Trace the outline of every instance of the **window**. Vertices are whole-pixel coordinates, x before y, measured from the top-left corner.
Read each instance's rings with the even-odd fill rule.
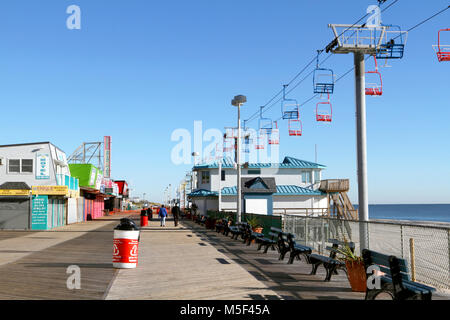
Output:
[[[316,170],[318,171],[314,171],[314,180],[316,183],[320,181],[320,171]]]
[[[302,171],[302,183],[311,183],[311,172],[307,171]]]
[[[33,173],[33,160],[31,159],[21,159],[23,160],[17,159],[10,159],[8,162],[8,173],[19,173],[17,174],[24,173]]]
[[[204,184],[208,184],[210,181],[210,175],[209,171],[202,171],[201,179],[201,183]]]
[[[22,173],[33,173],[33,160],[31,159],[22,159],[21,170]]]
[[[222,170],[221,173],[221,181],[225,181],[226,179],[225,180],[226,177],[225,170]]]
[[[260,175],[261,173],[261,169],[248,169],[248,172],[246,172],[250,175]]]
[[[16,159],[10,159],[9,161],[8,168],[8,172],[11,173],[20,173],[20,160]]]

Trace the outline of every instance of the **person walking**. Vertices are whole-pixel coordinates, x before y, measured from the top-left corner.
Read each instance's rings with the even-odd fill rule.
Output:
[[[180,211],[180,209],[176,203],[174,207],[173,206],[171,212],[172,212],[174,220],[174,222],[175,228],[178,224]]]
[[[159,214],[158,214],[160,218],[161,222],[161,227],[165,227],[165,220],[167,216],[167,211],[163,204],[159,210]]]
[[[150,205],[147,209],[147,213],[149,218],[148,217],[149,221],[151,221],[153,216],[153,212],[151,207]]]

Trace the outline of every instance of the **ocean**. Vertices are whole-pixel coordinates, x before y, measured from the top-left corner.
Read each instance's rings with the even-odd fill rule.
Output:
[[[401,220],[422,221],[445,222],[450,222],[450,204],[377,204],[375,205],[369,205],[369,219],[378,219]],[[356,209],[359,206],[354,205]]]

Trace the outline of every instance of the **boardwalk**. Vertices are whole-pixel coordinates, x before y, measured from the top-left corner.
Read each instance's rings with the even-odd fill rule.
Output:
[[[143,228],[140,243],[138,268],[129,270],[116,270],[112,268],[112,230],[122,216],[113,216],[94,221],[65,227],[49,232],[0,232],[0,299],[96,299],[195,300],[221,300],[225,299],[248,300],[349,299],[363,299],[364,294],[352,292],[344,274],[334,276],[331,282],[324,282],[325,273],[321,268],[316,276],[309,275],[310,266],[301,261],[295,261],[293,265],[287,265],[286,261],[278,261],[276,252],[270,251],[266,254],[256,251],[256,245],[246,246],[239,241],[223,236],[189,221],[184,221],[176,228],[169,219],[165,228],[160,228],[158,221],[151,221],[149,227]],[[68,290],[66,284],[67,277],[66,270],[69,265],[78,265],[81,269],[81,290]]]

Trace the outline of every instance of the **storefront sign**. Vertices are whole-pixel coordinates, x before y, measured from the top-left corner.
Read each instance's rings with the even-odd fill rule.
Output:
[[[64,196],[69,194],[69,188],[66,186],[33,186],[32,189],[32,194],[35,195],[60,195]]]
[[[30,194],[30,190],[0,190],[0,196],[29,196]]]
[[[50,158],[49,154],[37,154],[36,157],[36,179],[39,180],[46,180],[50,179]]]
[[[94,186],[95,182],[96,172],[96,168],[94,167],[92,167],[91,170],[89,182],[89,186]]]
[[[104,139],[104,177],[109,178],[111,177],[111,137],[109,136],[105,136]]]
[[[48,214],[47,215],[48,208],[48,196],[34,196],[32,202],[32,206],[31,229],[34,230],[47,230],[47,224]]]

